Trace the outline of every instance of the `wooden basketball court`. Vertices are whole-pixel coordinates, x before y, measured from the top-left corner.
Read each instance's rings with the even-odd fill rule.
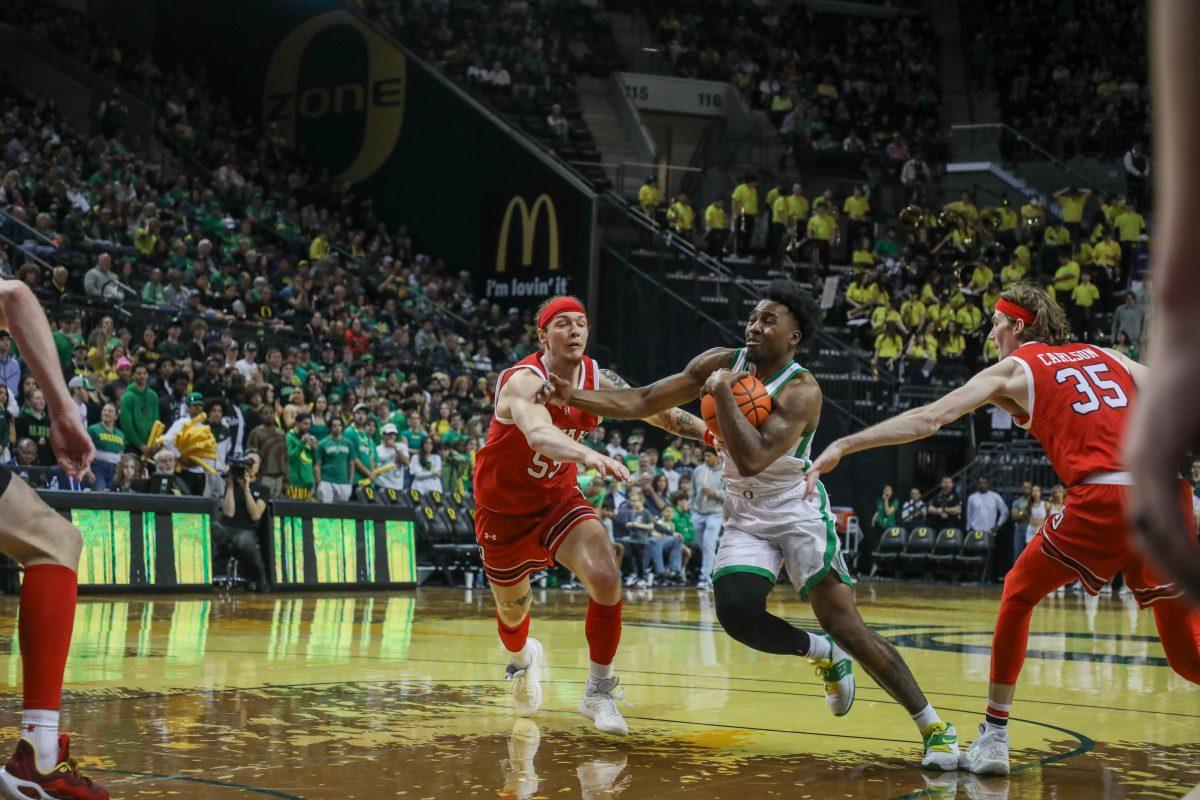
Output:
[[[627,594],[624,635],[617,663],[626,695],[631,734],[626,740],[604,737],[575,711],[586,673],[582,592],[550,590],[538,596],[531,633],[545,643],[549,661],[542,712],[518,724],[511,715],[489,593],[436,589],[412,593],[253,597],[85,598],[80,603],[67,681],[65,724],[86,767],[119,798],[518,798],[605,798],[898,797],[1059,798],[1177,797],[1200,781],[1200,693],[1166,667],[1150,616],[1117,599],[1050,598],[1035,614],[1029,656],[1013,710],[1014,774],[1007,780],[923,773],[917,766],[921,748],[912,722],[859,670],[857,702],[848,717],[835,720],[825,709],[821,687],[806,660],[757,654],[726,638],[716,620],[711,596],[686,588]],[[900,648],[934,704],[969,743],[981,717],[998,589],[886,584],[856,587],[865,619]],[[16,603],[9,601],[1,618],[10,644],[4,673],[12,712],[19,710]],[[804,627],[815,626],[808,607],[780,588],[772,597],[775,611]],[[2,734],[16,736],[14,712]]]

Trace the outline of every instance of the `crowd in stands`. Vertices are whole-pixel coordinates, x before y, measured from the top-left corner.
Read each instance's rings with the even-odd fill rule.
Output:
[[[470,292],[470,277],[419,251],[405,227],[378,223],[369,206],[309,175],[283,147],[247,157],[260,135],[222,114],[200,85],[188,83],[157,99],[166,105],[187,96],[165,137],[178,130],[179,119],[204,132],[187,151],[210,172],[178,172],[130,147],[119,125],[86,136],[65,123],[52,102],[0,91],[3,168],[0,172],[0,275],[24,281],[40,297],[51,325],[63,372],[99,454],[91,470],[76,481],[54,466],[44,399],[8,336],[0,332],[0,459],[33,485],[72,490],[162,492],[205,496],[220,504],[232,551],[243,554],[258,587],[267,585],[256,546],[242,535],[268,498],[350,500],[356,485],[470,493],[473,457],[485,436],[498,372],[536,349],[530,313],[494,305]],[[703,456],[678,442],[661,464],[641,465],[638,488],[582,479],[593,499],[601,493],[636,580],[682,580],[694,535],[685,478]],[[641,493],[653,515],[630,514],[629,496]],[[648,474],[660,469],[671,488],[667,494]],[[656,544],[669,527],[678,545]],[[211,451],[197,446],[211,436]]]
[[[1063,158],[1086,155],[1110,158],[1120,155],[1132,140],[1150,141],[1149,91],[1146,40],[1146,7],[1112,0],[1083,0],[1067,4],[1049,4],[1019,0],[989,0],[970,3],[964,9],[964,30],[977,31],[967,46],[967,57],[974,84],[991,86],[997,91],[1003,120],[1026,136]],[[1009,141],[1007,155],[1020,155],[1021,144]]]
[[[941,161],[943,148],[938,139],[939,92],[934,61],[938,48],[928,16],[909,13],[883,18],[814,11],[803,3],[763,5],[743,0],[702,0],[684,5],[648,3],[642,5],[675,72],[681,76],[731,82],[753,107],[765,110],[791,148],[799,170],[816,165],[855,166],[869,159],[897,174],[913,153],[922,152],[927,160]]]
[[[566,161],[599,164],[600,155],[579,107],[575,78],[584,74],[603,76],[620,65],[609,19],[601,4],[560,1],[531,3],[519,0],[492,3],[476,2],[430,3],[417,0],[368,0],[365,12],[429,63],[439,66],[444,72]],[[583,171],[592,180],[604,179],[604,171],[584,166]]]

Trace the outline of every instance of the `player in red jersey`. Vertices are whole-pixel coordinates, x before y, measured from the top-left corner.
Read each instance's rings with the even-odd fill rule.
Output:
[[[476,536],[497,606],[498,633],[511,658],[506,675],[511,680],[515,711],[520,716],[531,716],[541,704],[540,670],[543,654],[542,644],[528,636],[532,592],[528,575],[558,562],[577,575],[590,596],[585,625],[591,665],[579,711],[602,731],[622,735],[629,731],[613,695],[618,681],[611,671],[621,632],[621,574],[613,555],[609,537],[577,483],[577,463],[623,482],[630,477],[624,465],[579,443],[601,420],[576,408],[542,405],[536,399],[551,374],[587,389],[612,389],[628,385],[621,378],[584,355],[588,334],[587,312],[576,298],[563,296],[546,301],[537,314],[537,334],[543,349],[502,372],[497,383],[494,417],[485,444],[477,453],[474,480],[476,503]],[[707,432],[702,420],[677,408],[646,418],[647,422],[688,438],[705,440]]]
[[[1008,412],[1042,443],[1052,466],[1069,489],[1066,507],[1047,521],[1007,575],[993,640],[989,700],[980,738],[961,755],[960,768],[981,774],[1009,774],[1009,743],[1006,727],[1016,682],[1025,657],[1030,620],[1034,607],[1053,590],[1078,579],[1093,596],[1120,571],[1140,605],[1152,607],[1161,641],[1172,669],[1189,681],[1200,684],[1200,619],[1181,596],[1181,589],[1157,575],[1134,549],[1123,511],[1131,480],[1121,461],[1121,444],[1138,385],[1145,381],[1146,369],[1115,351],[1093,345],[1066,342],[1069,332],[1064,311],[1041,288],[1022,282],[1003,292],[994,312],[990,337],[1002,358],[941,399],[831,443],[807,472],[810,489],[848,453],[924,439],[971,410],[990,403]],[[1186,485],[1179,481],[1175,501],[1190,506]]]
[[[81,532],[46,505],[24,481],[0,467],[0,551],[22,564],[24,573],[19,602],[18,634],[23,676],[23,710],[19,740],[14,755],[0,771],[0,795],[15,800],[108,800],[109,792],[79,772],[69,754],[69,738],[58,733],[63,677],[72,635],[77,591],[77,569],[82,547]],[[15,280],[0,280],[0,328],[11,332],[23,358],[47,399],[51,421],[51,444],[60,467],[76,478],[91,462],[95,451],[63,378],[51,332],[40,303],[27,286]]]

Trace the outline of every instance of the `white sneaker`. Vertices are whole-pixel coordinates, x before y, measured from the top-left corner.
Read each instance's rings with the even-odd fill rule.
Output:
[[[531,719],[517,719],[514,724],[508,743],[509,758],[502,762],[505,793],[520,800],[526,800],[536,794],[540,781],[535,769],[533,761],[540,743],[540,729]]]
[[[577,767],[577,775],[580,785],[583,800],[594,800],[611,798],[623,791],[631,780],[631,776],[626,776],[618,782],[627,762],[627,756],[621,752],[590,761]]]
[[[940,721],[930,725],[922,731],[925,753],[922,763],[922,768],[937,769],[948,771],[958,769],[961,758],[956,732],[952,724]]]
[[[586,718],[593,721],[596,728],[603,732],[622,736],[628,734],[628,726],[617,706],[617,701],[622,699],[622,694],[616,690],[619,680],[616,676],[596,681],[589,680],[579,706],[580,713]]]
[[[808,659],[816,668],[816,673],[824,682],[826,705],[835,716],[843,716],[849,712],[853,704],[855,696],[855,684],[853,672],[853,662],[850,656],[843,650],[827,634],[819,634],[830,643],[832,650],[829,659]]]
[[[959,769],[976,774],[1004,776],[1010,773],[1009,754],[1010,741],[1006,731],[987,728],[986,724],[981,724],[979,737],[960,755]]]
[[[511,663],[506,667],[506,679],[510,681],[515,713],[520,717],[528,717],[535,713],[540,707],[542,700],[542,692],[540,684],[540,672],[544,649],[536,639],[528,638],[526,648],[529,659],[528,666],[522,669]]]

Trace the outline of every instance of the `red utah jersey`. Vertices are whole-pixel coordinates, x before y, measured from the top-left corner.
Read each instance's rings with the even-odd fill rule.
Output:
[[[477,504],[500,514],[529,515],[558,502],[564,493],[579,491],[576,465],[554,461],[534,451],[514,422],[494,414],[484,446],[477,451],[474,475],[474,486]],[[553,424],[576,441],[580,441],[600,423],[600,417],[575,408],[548,405]],[[496,390],[497,399],[509,378],[521,370],[531,370],[544,380],[549,376],[542,354],[536,352],[499,374]],[[584,356],[580,364],[578,388],[593,390],[599,389],[599,367],[593,359]]]
[[[1019,346],[1009,357],[1023,366],[1029,388],[1029,417],[1016,417],[1015,421],[1039,440],[1058,476],[1070,487],[1088,476],[1098,473],[1123,471],[1121,445],[1136,391],[1132,375],[1123,363],[1097,346],[1080,343],[1058,345],[1030,342]]]

